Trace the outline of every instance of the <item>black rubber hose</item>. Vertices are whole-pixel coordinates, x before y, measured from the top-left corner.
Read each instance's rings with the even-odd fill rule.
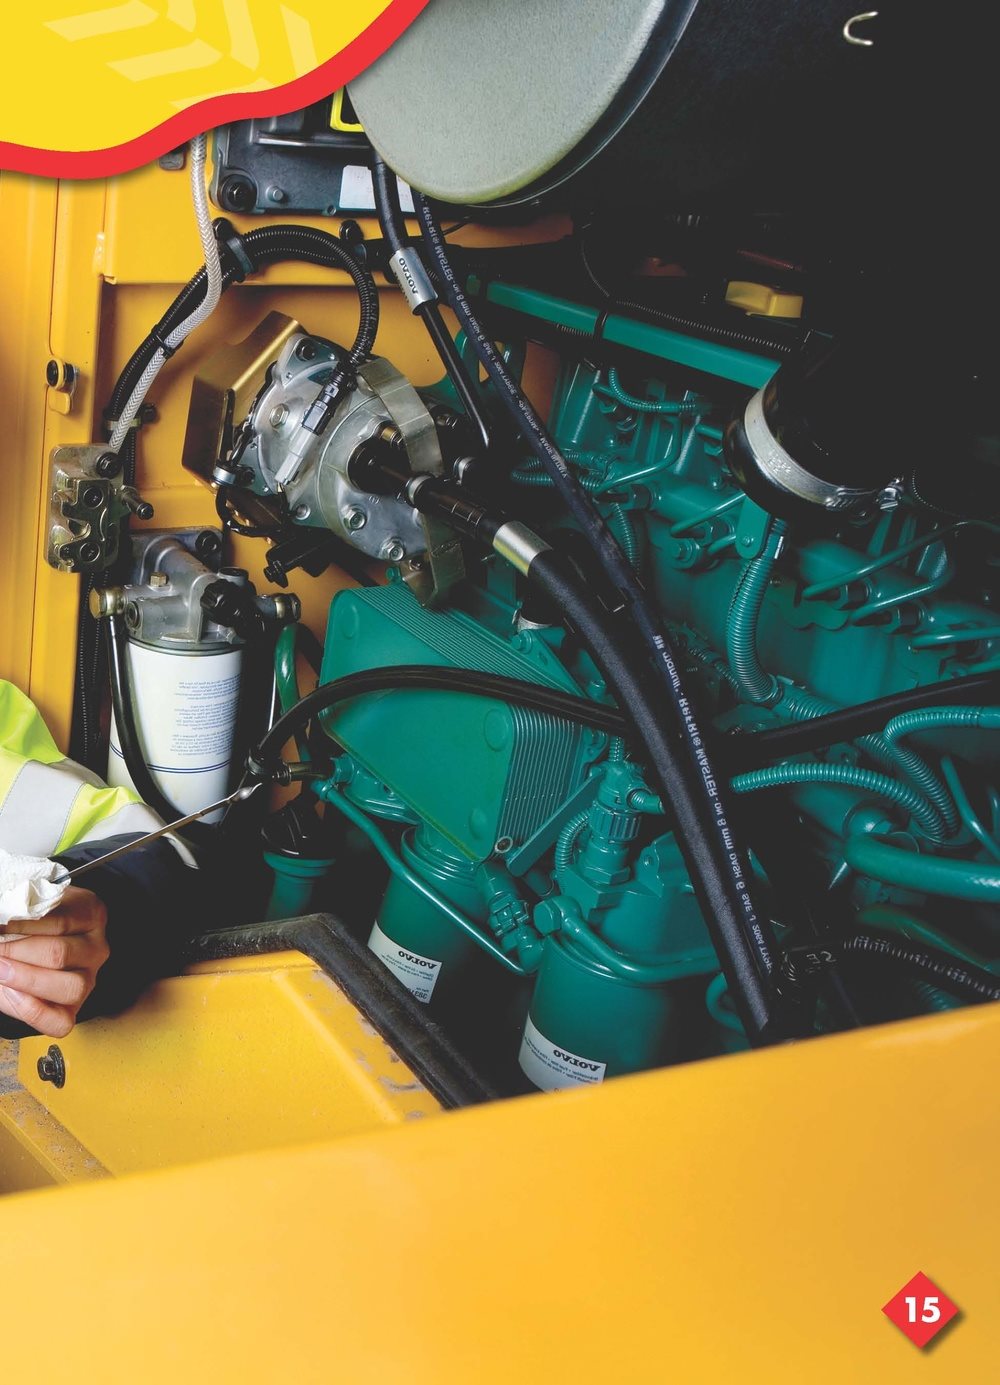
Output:
[[[126,768],[139,797],[167,823],[184,815],[164,795],[151,775],[142,750],[134,717],[134,709],[127,658],[127,636],[120,615],[113,615],[107,620],[109,662],[112,702],[119,743]]]
[[[371,352],[376,336],[379,314],[378,291],[370,271],[331,234],[309,227],[282,224],[252,230],[242,238],[242,249],[250,263],[252,272],[257,272],[270,264],[285,261],[301,261],[348,272],[359,295],[360,315],[358,331],[350,351],[351,364],[359,364]],[[160,338],[164,338],[189,315],[204,297],[208,277],[203,265],[176,297],[155,328],[135,352],[118,379],[108,407],[108,417],[114,419],[127,402],[137,381],[158,347]],[[223,264],[223,291],[246,276],[246,268],[238,264],[224,242],[220,247]]]
[[[436,300],[417,304],[414,310],[424,324],[467,416],[477,431],[483,451],[488,451],[491,443],[490,429],[473,384],[443,319]],[[397,178],[378,155],[374,153],[372,166],[376,205],[382,231],[390,253],[394,255],[405,250],[412,255],[418,253],[408,246],[399,202]]]
[[[992,701],[1000,688],[1000,671],[969,675],[909,689],[801,722],[740,736],[727,737],[719,743],[719,757],[730,774],[762,768],[778,759],[814,751],[881,731],[892,717],[907,711],[946,705],[975,705]]]
[[[781,1003],[772,982],[776,954],[768,920],[756,911],[748,885],[751,877],[745,853],[736,842],[722,778],[715,773],[661,620],[601,515],[583,489],[476,318],[450,264],[439,226],[425,198],[415,193],[415,202],[427,246],[446,288],[451,305],[519,431],[545,469],[620,595],[623,618],[634,621],[650,661],[628,669],[628,683],[641,690],[652,718],[643,717],[643,732],[653,771],[668,803],[675,804],[678,840],[703,903],[706,922],[750,1042],[763,1042],[782,1034]],[[623,653],[631,644],[625,635],[613,639],[616,669],[624,674]],[[630,697],[622,704],[635,711]]]
[[[934,984],[974,1003],[982,1003],[1000,1000],[1000,980],[989,972],[957,960],[946,953],[926,948],[915,948],[897,940],[868,934],[858,934],[834,943],[824,942],[825,951],[851,959],[880,960],[897,964],[920,975]]]
[[[627,728],[625,719],[617,709],[534,683],[468,669],[426,665],[400,665],[362,671],[330,681],[300,700],[273,725],[254,752],[253,758],[262,769],[270,770],[278,764],[282,747],[323,711],[359,696],[393,689],[455,692],[496,699],[590,726],[614,736],[622,736]]]

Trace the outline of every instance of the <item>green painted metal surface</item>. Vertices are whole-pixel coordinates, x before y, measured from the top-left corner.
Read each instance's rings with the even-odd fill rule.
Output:
[[[631,348],[672,363],[749,386],[760,387],[768,381],[777,367],[777,362],[752,353],[685,335],[679,332],[612,313],[606,317],[602,334],[605,340]],[[499,306],[577,331],[592,333],[601,314],[598,310],[530,288],[493,280],[486,288],[486,298]]]

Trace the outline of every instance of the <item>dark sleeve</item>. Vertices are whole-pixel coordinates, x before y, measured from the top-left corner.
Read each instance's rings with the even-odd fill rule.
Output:
[[[116,1014],[128,1007],[152,980],[179,972],[188,942],[207,927],[213,890],[211,869],[187,867],[170,843],[160,840],[138,848],[80,878],[79,885],[94,892],[107,906],[110,957],[98,974],[95,990],[81,1009],[79,1019]],[[54,858],[70,868],[100,856],[135,838],[136,833],[78,845]],[[37,1032],[19,1022],[0,1015],[0,1037],[23,1037]]]

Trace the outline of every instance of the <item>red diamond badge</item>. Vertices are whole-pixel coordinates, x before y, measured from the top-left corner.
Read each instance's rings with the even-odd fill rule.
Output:
[[[929,1277],[919,1271],[881,1310],[919,1348],[925,1347],[960,1311],[957,1305],[935,1285]]]

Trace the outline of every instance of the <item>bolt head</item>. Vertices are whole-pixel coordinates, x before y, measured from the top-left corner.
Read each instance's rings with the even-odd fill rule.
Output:
[[[283,426],[289,415],[289,408],[284,404],[277,404],[271,411],[269,415],[269,423],[273,429],[279,429]]]
[[[359,507],[355,506],[349,509],[344,516],[346,526],[351,532],[356,532],[363,528],[367,522],[367,513]]]
[[[148,586],[154,589],[161,589],[165,587],[169,584],[169,579],[166,573],[160,572],[155,572],[150,575]]]
[[[111,478],[119,474],[122,468],[122,463],[120,458],[117,454],[108,452],[97,459],[95,466],[96,473],[103,478]]]
[[[405,546],[401,540],[397,538],[389,538],[382,546],[382,555],[385,560],[392,562],[400,562],[405,558],[406,554]]]
[[[219,534],[211,530],[204,530],[197,537],[195,541],[195,552],[198,557],[203,559],[215,557],[221,552],[222,542]]]

